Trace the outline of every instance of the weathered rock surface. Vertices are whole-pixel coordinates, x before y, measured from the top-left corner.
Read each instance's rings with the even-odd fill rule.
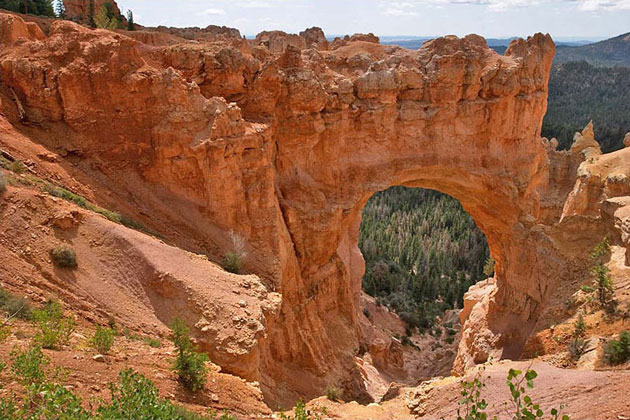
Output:
[[[397,184],[437,189],[458,198],[486,235],[496,264],[496,291],[474,307],[467,321],[456,364],[461,369],[490,356],[517,357],[556,286],[583,262],[572,248],[561,246],[583,236],[585,227],[598,222],[602,190],[608,199],[625,192],[625,183],[586,172],[586,150],[596,149],[586,129],[573,152],[557,152],[552,143],[540,138],[540,126],[546,109],[547,85],[554,47],[551,37],[541,34],[512,42],[504,56],[496,55],[480,36],[446,37],[427,42],[417,51],[379,45],[374,37],[353,36],[325,49],[316,30],[297,35],[268,31],[249,41],[184,42],[164,47],[105,30],[92,31],[69,22],[54,22],[46,39],[24,31],[22,23],[14,23],[9,36],[2,38],[0,58],[2,113],[18,126],[16,106],[8,89],[13,89],[26,110],[25,130],[42,145],[75,163],[97,189],[110,191],[102,199],[123,203],[143,221],[182,248],[204,251],[217,259],[235,247],[234,236],[245,239],[245,270],[259,275],[269,292],[282,293],[280,308],[265,315],[265,331],[256,340],[255,351],[233,358],[217,356],[223,367],[259,382],[269,401],[293,403],[298,395],[313,396],[333,382],[343,381],[360,395],[361,374],[354,360],[364,336],[359,327],[360,290],[364,264],[357,242],[362,207],[373,193]],[[197,335],[202,336],[208,324],[195,323]],[[588,159],[617,159],[608,155],[588,155]],[[581,238],[588,245],[597,238]]]
[[[63,0],[65,7],[67,17],[81,21],[87,21],[90,10],[90,1],[82,0]],[[121,12],[116,2],[112,0],[94,0],[94,13],[96,14],[104,5],[108,3],[112,5],[114,14],[121,17]]]

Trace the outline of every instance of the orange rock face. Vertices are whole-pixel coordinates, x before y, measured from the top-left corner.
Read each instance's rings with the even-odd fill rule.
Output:
[[[570,260],[557,245],[560,217],[583,157],[556,151],[540,134],[554,45],[548,34],[512,42],[504,56],[496,55],[479,36],[439,38],[414,51],[380,45],[374,36],[355,36],[329,46],[315,28],[298,35],[263,33],[250,42],[244,40],[145,44],[120,33],[87,29],[69,22],[54,22],[46,40],[25,32],[17,22],[3,39],[0,66],[2,81],[2,113],[17,125],[16,107],[8,89],[14,89],[27,114],[26,129],[51,151],[67,157],[123,201],[148,224],[181,247],[201,251],[217,259],[235,247],[234,237],[244,239],[246,272],[259,275],[268,290],[282,294],[279,310],[265,315],[264,332],[252,346],[255,356],[243,355],[242,364],[223,357],[223,368],[259,382],[269,401],[293,403],[297,396],[314,396],[331,383],[342,383],[357,394],[363,392],[354,358],[365,335],[359,327],[360,293],[364,264],[357,242],[362,208],[373,193],[397,185],[438,189],[460,200],[487,237],[496,265],[496,290],[483,301],[484,311],[472,310],[455,367],[461,369],[490,355],[517,357],[559,279],[570,274]],[[398,362],[396,355],[379,354],[377,359]],[[380,343],[379,353],[396,346]]]
[[[88,0],[63,0],[66,12],[66,16],[69,18],[79,19],[81,21],[86,21],[89,15],[90,1]],[[117,16],[122,14],[115,1],[111,0],[94,0],[94,9],[96,14],[106,3],[112,4],[114,12]]]

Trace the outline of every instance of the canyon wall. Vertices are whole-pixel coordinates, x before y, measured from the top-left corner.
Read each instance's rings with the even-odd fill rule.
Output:
[[[373,193],[397,185],[437,189],[458,199],[485,233],[495,262],[497,287],[468,317],[455,368],[460,371],[489,357],[517,357],[544,310],[556,284],[580,267],[580,256],[563,245],[591,228],[570,215],[564,204],[575,183],[579,165],[587,158],[582,149],[556,153],[553,143],[539,137],[546,108],[548,79],[555,46],[548,34],[512,41],[503,57],[488,48],[484,39],[475,35],[434,39],[416,51],[378,44],[377,37],[358,35],[328,43],[316,27],[297,35],[269,31],[250,41],[222,34],[214,41],[163,40],[155,37],[88,29],[65,20],[53,23],[48,36],[33,35],[20,17],[3,14],[0,62],[2,113],[21,131],[63,157],[93,183],[99,201],[117,203],[179,246],[218,259],[244,242],[245,270],[260,277],[268,290],[283,295],[278,310],[265,315],[264,330],[247,356],[223,361],[222,368],[259,382],[269,402],[293,403],[297,396],[314,396],[330,383],[341,384],[359,399],[365,392],[354,357],[365,350],[359,302],[364,263],[357,242],[362,208]]]

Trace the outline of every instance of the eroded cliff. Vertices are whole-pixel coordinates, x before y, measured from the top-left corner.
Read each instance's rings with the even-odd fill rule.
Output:
[[[87,184],[94,199],[137,217],[177,246],[219,259],[242,242],[246,272],[257,275],[266,290],[259,296],[280,293],[278,305],[254,305],[262,318],[241,351],[227,350],[204,336],[204,290],[189,290],[196,298],[180,300],[199,341],[226,371],[260,383],[268,402],[293,403],[297,396],[316,396],[330,383],[342,383],[357,398],[369,399],[356,360],[369,333],[361,328],[360,289],[364,263],[357,245],[361,209],[374,192],[396,185],[432,188],[457,197],[485,234],[496,263],[496,289],[473,308],[466,322],[455,365],[457,372],[492,357],[517,357],[546,308],[558,284],[583,268],[585,255],[576,253],[576,240],[589,247],[608,227],[598,219],[601,203],[627,193],[627,177],[610,188],[580,164],[591,157],[581,146],[570,152],[555,152],[553,143],[539,137],[546,106],[548,77],[555,48],[550,36],[539,34],[513,42],[502,57],[489,49],[481,36],[439,38],[414,51],[379,44],[374,36],[352,36],[328,44],[318,28],[295,35],[268,31],[249,41],[224,31],[190,41],[170,30],[123,33],[88,29],[67,21],[54,21],[47,35],[15,15],[1,14],[2,31],[0,60],[2,112],[16,131],[61,156],[68,170]],[[248,328],[239,321],[218,312],[214,321],[232,323],[232,329]],[[370,349],[381,358],[397,358],[383,351],[386,345]],[[618,237],[627,244],[627,226],[617,221],[624,233]],[[231,276],[218,281],[228,284]]]

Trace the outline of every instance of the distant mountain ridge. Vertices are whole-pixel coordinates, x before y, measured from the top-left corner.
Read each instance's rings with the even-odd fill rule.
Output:
[[[409,49],[417,49],[421,47],[423,43],[437,37],[388,36],[382,36],[380,39],[381,44],[388,45],[395,45]],[[518,39],[518,37],[511,37],[509,38],[486,38],[486,42],[490,48],[495,49],[498,53],[503,54],[509,44],[513,40]],[[583,40],[576,41],[557,41],[556,46],[577,47],[582,46],[587,44],[591,41]]]
[[[594,66],[619,66],[630,67],[630,33],[626,33],[616,37],[595,43],[582,46],[558,46],[554,63],[556,64],[578,61],[585,61]]]

